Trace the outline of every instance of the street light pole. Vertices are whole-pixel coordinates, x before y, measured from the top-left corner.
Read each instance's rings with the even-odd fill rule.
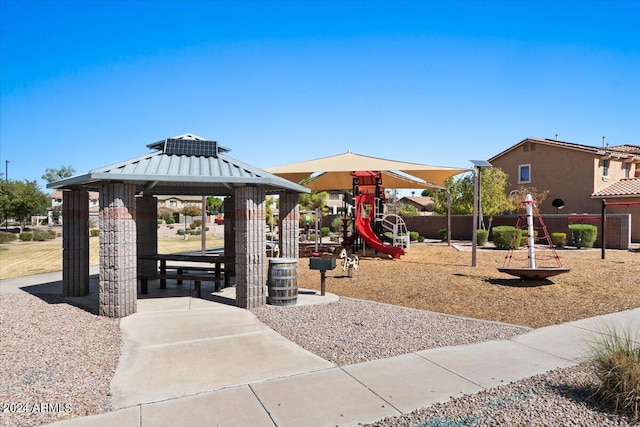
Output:
[[[473,174],[474,172],[473,187],[474,185],[473,193],[473,219],[472,242],[472,267],[476,267],[477,234],[478,221],[479,201],[480,196],[479,193],[479,188],[480,184],[479,181],[480,169],[483,167],[489,167],[493,166],[488,162],[483,160],[470,160],[474,167]]]

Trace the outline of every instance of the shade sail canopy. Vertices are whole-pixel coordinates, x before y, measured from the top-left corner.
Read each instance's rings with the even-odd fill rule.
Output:
[[[347,153],[286,165],[268,168],[264,170],[280,177],[300,184],[314,191],[343,190],[348,190],[352,188],[351,171],[379,171],[383,174],[382,183],[385,188],[410,189],[443,188],[446,179],[464,172],[468,172],[468,169],[445,167],[398,161],[362,155],[348,151]]]

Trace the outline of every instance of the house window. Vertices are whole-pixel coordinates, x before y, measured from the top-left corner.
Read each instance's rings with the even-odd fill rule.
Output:
[[[175,200],[170,200],[169,203],[170,206],[173,207],[177,207],[177,201]]]
[[[519,183],[527,183],[531,182],[531,176],[530,165],[528,164],[526,165],[520,165],[519,168]]]
[[[629,178],[630,176],[631,165],[630,163],[626,163],[625,165],[624,163],[624,176],[625,178]]]
[[[524,144],[523,149],[524,152],[533,151],[535,150],[535,143],[530,142]]]
[[[609,170],[610,162],[608,159],[604,159],[602,162],[603,168],[603,177],[608,177],[609,175]]]

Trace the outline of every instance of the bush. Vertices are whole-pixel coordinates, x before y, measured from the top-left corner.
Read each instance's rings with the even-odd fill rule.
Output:
[[[521,246],[522,233],[521,229],[516,230],[515,226],[497,226],[492,228],[493,236],[493,240],[495,245],[497,249],[513,249],[517,248]],[[515,233],[515,239],[513,238]]]
[[[22,241],[32,241],[33,239],[33,233],[31,232],[22,232],[21,234],[20,232],[19,239]]]
[[[597,228],[595,225],[587,224],[572,224],[568,226],[571,232],[573,245],[579,248],[585,247],[588,248],[592,248],[596,240],[597,236]]]
[[[566,234],[567,233],[557,232],[552,232],[551,235],[551,240],[554,246],[558,247],[556,248],[561,248],[565,246],[567,241]]]
[[[57,234],[55,230],[48,229],[50,230],[47,230],[48,235],[49,233],[50,239],[55,239],[57,236]]]
[[[184,236],[185,234],[185,230],[183,228],[179,228],[178,230],[177,228],[177,234],[181,236]]]
[[[415,231],[411,231],[409,232],[410,236],[410,241],[417,241],[419,237],[419,232]]]
[[[192,221],[190,227],[193,229],[200,227],[201,227],[202,223],[202,220],[197,219]]]
[[[438,235],[442,241],[447,241],[448,229],[441,229],[439,230],[438,231]]]
[[[607,328],[600,336],[599,340],[591,344],[594,364],[598,383],[592,396],[617,412],[623,413],[632,417],[634,421],[640,421],[640,347],[637,343],[638,337],[631,334],[630,329],[622,334],[612,328]]]
[[[330,232],[330,227],[321,227],[321,235],[324,237],[329,236]]]
[[[93,237],[98,237],[100,233],[100,230],[98,229],[91,229],[90,232],[90,236]]]
[[[423,243],[425,239],[423,236],[419,236],[418,238],[418,242],[421,243]]]
[[[43,241],[51,239],[51,236],[48,231],[42,230],[35,230],[31,233],[33,233],[32,238],[33,241]]]
[[[12,233],[0,232],[0,244],[9,243],[14,241],[17,240],[18,236]]]
[[[485,246],[487,244],[488,240],[489,230],[479,229],[477,231],[477,245],[481,246]]]

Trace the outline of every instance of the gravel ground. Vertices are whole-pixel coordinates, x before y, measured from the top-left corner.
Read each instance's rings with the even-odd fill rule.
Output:
[[[115,372],[121,349],[121,334],[118,320],[97,316],[68,304],[59,296],[47,295],[12,294],[0,296],[0,405],[0,426],[33,426],[56,421],[62,419],[106,412],[110,410],[109,384]]]
[[[341,298],[338,302],[324,305],[291,307],[261,307],[253,311],[259,319],[284,336],[306,349],[339,365],[359,363],[432,348],[498,339],[506,339],[527,331],[527,328],[492,322],[480,321],[350,298]],[[584,363],[575,367],[560,369],[520,381],[418,410],[412,413],[386,419],[370,425],[378,427],[389,426],[440,427],[471,426],[627,426],[636,425],[629,419],[612,414],[601,408],[589,397],[596,380],[591,365]]]
[[[487,426],[577,426],[583,427],[628,426],[637,425],[631,419],[614,414],[599,406],[590,396],[591,390],[596,381],[591,365],[584,363],[574,367],[554,370],[544,374],[474,394],[452,399],[445,403],[437,404],[400,416],[388,418],[366,426],[385,427],[398,427],[402,426],[421,427]]]
[[[114,374],[121,349],[121,338],[118,320],[99,317],[67,304],[58,296],[36,296],[24,294],[0,295],[0,401],[3,405],[0,422],[4,426],[33,426],[66,418],[100,413],[110,411],[109,384]],[[343,297],[336,303],[302,307],[262,307],[253,311],[262,321],[294,342],[326,359],[342,365],[384,358],[428,348],[507,338],[529,329],[493,322],[480,321]],[[610,426],[634,425],[631,421],[598,408],[587,396],[594,379],[590,366],[585,364],[576,367],[558,370],[542,375],[421,409],[412,413],[380,421],[374,426],[423,426],[527,425]]]
[[[264,306],[253,310],[254,314],[263,322],[285,337],[317,355],[339,365],[347,365],[390,357],[417,351],[446,346],[459,345],[496,339],[505,339],[526,332],[529,328],[444,315],[426,311],[348,298],[342,298],[334,303],[308,306],[282,307]]]

